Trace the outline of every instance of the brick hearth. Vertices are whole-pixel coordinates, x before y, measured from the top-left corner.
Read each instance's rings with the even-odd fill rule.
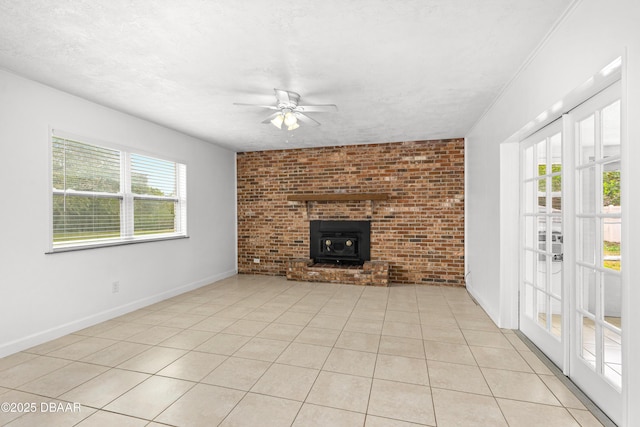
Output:
[[[357,265],[349,266],[340,266],[333,264],[314,264],[313,260],[309,259],[299,259],[289,261],[287,272],[287,279],[291,280],[317,282],[325,282],[372,286],[388,286],[389,280],[389,263],[381,261],[367,261],[361,266]]]

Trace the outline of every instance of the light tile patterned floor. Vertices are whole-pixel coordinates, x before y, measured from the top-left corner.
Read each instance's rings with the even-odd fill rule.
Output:
[[[491,426],[601,426],[599,422],[512,331],[498,329],[462,288],[422,286],[363,287],[335,284],[290,282],[280,277],[238,275],[47,343],[0,360],[0,402],[36,404],[36,413],[0,412],[0,425],[21,426],[271,426],[368,426]],[[81,411],[42,412],[40,404],[57,403],[81,403]]]

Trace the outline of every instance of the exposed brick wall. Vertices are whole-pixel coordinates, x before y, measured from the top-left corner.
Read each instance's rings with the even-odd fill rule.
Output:
[[[390,283],[418,283],[464,285],[464,139],[447,140],[425,141],[239,153],[237,159],[238,219],[238,268],[241,273],[285,275],[288,261],[309,256],[309,220],[319,219],[371,220],[371,259],[390,262]],[[387,201],[316,202],[289,202],[286,195],[307,193],[389,193]],[[261,263],[253,263],[257,257]]]

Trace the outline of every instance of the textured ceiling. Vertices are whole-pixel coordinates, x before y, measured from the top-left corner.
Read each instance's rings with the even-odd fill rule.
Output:
[[[572,0],[324,0],[270,1],[258,0],[224,1],[188,0],[0,0],[0,67],[101,104],[138,116],[236,151],[242,151],[463,137],[568,7]],[[323,125],[285,131],[259,123],[271,113],[268,109],[234,106],[233,102],[275,104],[273,87],[301,93],[301,104],[337,104],[338,113],[309,113]]]

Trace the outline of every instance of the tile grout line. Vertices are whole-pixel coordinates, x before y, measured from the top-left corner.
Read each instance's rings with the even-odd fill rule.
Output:
[[[388,286],[386,294],[386,301],[384,313],[382,321],[382,326],[380,331],[374,365],[369,392],[367,400],[367,405],[365,411],[364,424],[366,425],[367,420],[369,413],[369,409],[373,387],[375,375],[376,370],[378,362],[380,347],[382,340],[382,333],[384,329],[384,324],[386,319],[389,301],[391,290]]]
[[[269,367],[258,377],[248,390],[241,390],[245,393],[227,413],[220,421],[218,425],[222,424],[246,397],[250,392],[251,390],[260,380],[266,373],[276,362],[275,361],[270,363]],[[298,302],[308,295],[313,291],[311,290],[305,294],[305,295],[301,297],[296,301]],[[295,339],[295,338],[291,340],[291,341],[283,351],[284,352],[292,344]],[[258,307],[256,307],[256,309],[261,307],[268,302],[268,301]],[[289,310],[295,303],[294,302],[285,312]],[[292,285],[287,289],[291,289],[296,285]],[[277,296],[282,294],[282,292],[272,298],[271,299],[275,298]],[[227,360],[233,356],[229,355],[227,359],[224,360]],[[275,320],[270,323],[270,325],[274,323],[276,321]],[[301,333],[304,328],[303,326],[303,328],[300,332],[296,337]],[[217,367],[210,372],[211,374]],[[280,317],[279,315],[278,318]],[[297,413],[296,416],[297,418]],[[294,420],[295,422],[295,417]]]
[[[506,416],[495,395],[493,390],[489,384],[487,380],[484,372],[479,364],[475,354],[472,351],[466,336],[463,333],[457,318],[454,313],[454,317],[457,326],[461,333],[468,349],[472,356],[481,375],[485,382],[485,384],[489,390],[497,408],[502,416],[506,426],[510,426]],[[478,307],[482,309],[473,298],[471,298],[472,302]],[[450,306],[448,298],[446,303]],[[468,291],[467,290],[467,295],[470,295]]]

